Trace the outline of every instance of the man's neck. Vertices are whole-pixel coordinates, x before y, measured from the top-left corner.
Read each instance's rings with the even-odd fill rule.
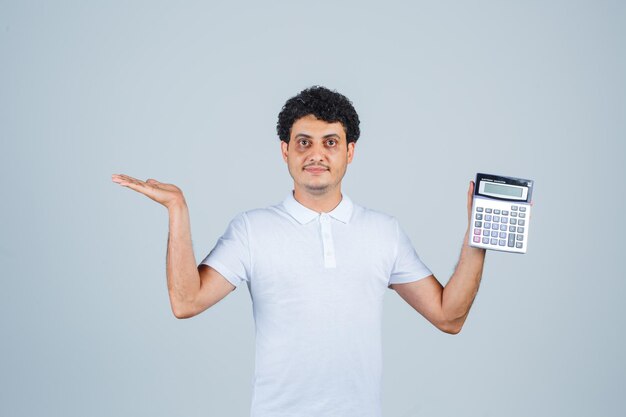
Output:
[[[319,213],[328,213],[338,206],[342,199],[341,189],[338,187],[331,192],[318,195],[301,191],[296,187],[294,191],[294,197],[299,203],[308,208]]]

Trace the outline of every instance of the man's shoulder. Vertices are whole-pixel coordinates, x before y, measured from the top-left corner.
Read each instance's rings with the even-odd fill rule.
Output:
[[[241,212],[237,214],[237,217],[241,217],[248,221],[269,221],[282,217],[284,210],[281,209],[281,203],[273,205],[264,207],[249,209]]]
[[[385,212],[360,205],[356,203],[353,203],[353,218],[357,221],[393,226],[395,227],[397,221],[396,217],[389,214]]]

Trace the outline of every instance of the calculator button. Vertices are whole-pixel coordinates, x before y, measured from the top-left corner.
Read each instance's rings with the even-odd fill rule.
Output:
[[[516,242],[516,248],[521,249],[523,247],[523,243],[522,242],[518,242],[517,244]]]
[[[506,238],[507,233],[505,232],[500,232],[499,234],[499,238],[503,239]]]
[[[502,213],[502,215],[508,216],[509,215],[509,211],[505,210],[503,210]]]
[[[502,239],[500,239],[498,243],[500,247],[501,246],[505,246],[506,244],[506,240]]]
[[[508,245],[509,247],[513,247],[515,244],[515,235],[513,234],[509,234],[508,239]]]
[[[488,236],[490,235],[490,231],[488,230],[483,230],[483,236]]]
[[[521,220],[521,218],[518,222],[519,227],[520,226],[524,226],[525,224],[525,220]]]
[[[481,214],[476,214],[476,216],[475,216],[477,220],[481,220],[483,219],[483,215]]]
[[[484,228],[486,229],[490,229],[491,227],[491,223],[484,223]]]
[[[491,215],[487,214],[485,216],[485,221],[491,221],[492,217]]]
[[[479,227],[478,228],[482,227],[482,222],[480,221],[476,221],[475,223],[475,227]]]
[[[481,213],[483,212],[483,208],[481,207],[477,207],[476,210],[477,212]]]
[[[496,231],[492,230],[491,233],[491,237],[498,237],[498,231]]]
[[[499,215],[501,211],[498,209],[494,209],[494,214]]]
[[[500,216],[493,216],[493,222],[499,223],[500,221]]]
[[[479,236],[474,236],[473,238],[473,242],[478,243],[480,243],[481,239]]]
[[[523,206],[519,208],[519,211],[522,212],[526,212],[526,207],[523,207]]]
[[[519,241],[523,241],[523,236],[522,234],[518,234],[517,236],[517,240]]]
[[[503,224],[500,225],[500,229],[501,231],[505,231],[507,230],[507,226]]]
[[[483,237],[482,242],[484,244],[488,244],[489,242],[489,238],[487,237]]]
[[[521,218],[525,218],[525,213],[520,213],[519,216]]]
[[[516,231],[516,227],[514,226],[509,226],[509,232],[514,232]]]
[[[510,219],[510,224],[512,225],[516,225],[517,223],[517,219],[513,218]]]
[[[490,208],[486,208],[485,211],[487,213],[492,213],[492,209]]]
[[[524,233],[524,227],[518,227],[517,230],[518,233]]]
[[[498,239],[493,238],[490,240],[490,244],[493,245],[497,245]]]
[[[501,223],[506,224],[508,223],[508,218],[506,217],[502,217],[501,219]]]
[[[513,206],[512,205],[511,210],[516,211],[518,210],[518,206]]]
[[[516,212],[511,212],[511,217],[517,217],[518,215],[518,213]]]
[[[476,235],[480,235],[481,233],[481,229],[474,229],[474,234]]]

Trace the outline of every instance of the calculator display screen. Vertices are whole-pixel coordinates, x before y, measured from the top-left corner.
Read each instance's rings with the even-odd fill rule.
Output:
[[[523,193],[523,188],[519,187],[509,186],[486,182],[484,185],[484,191],[489,192],[487,193],[497,194],[515,197],[522,197]]]

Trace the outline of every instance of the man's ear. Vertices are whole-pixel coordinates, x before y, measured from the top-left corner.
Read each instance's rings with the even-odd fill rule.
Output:
[[[288,150],[288,143],[284,141],[281,140],[281,153],[284,161],[287,162]]]
[[[351,142],[347,144],[348,149],[347,153],[348,153],[347,157],[347,161],[349,165],[351,163],[354,156],[354,151],[356,142]]]

